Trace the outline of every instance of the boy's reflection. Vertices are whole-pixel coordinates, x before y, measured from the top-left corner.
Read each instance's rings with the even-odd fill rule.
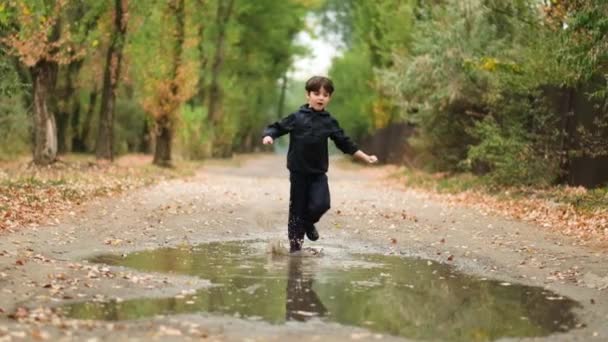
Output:
[[[290,320],[305,321],[310,319],[315,316],[323,317],[327,312],[327,310],[313,290],[312,285],[313,280],[311,276],[303,274],[302,269],[303,258],[299,257],[289,257],[287,287],[286,316],[286,320]]]

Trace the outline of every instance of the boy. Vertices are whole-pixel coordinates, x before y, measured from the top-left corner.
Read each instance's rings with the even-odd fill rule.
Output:
[[[291,114],[285,118],[268,126],[264,131],[263,144],[273,144],[275,139],[285,134],[290,133],[290,140],[287,161],[287,166],[290,171],[290,197],[288,231],[291,253],[301,251],[305,235],[312,241],[317,241],[319,235],[314,225],[330,207],[330,196],[326,173],[328,168],[328,150],[327,139],[331,138],[339,149],[344,153],[353,155],[359,159],[370,164],[377,162],[376,156],[367,154],[360,150],[343,131],[336,120],[325,109],[330,101],[334,88],[332,81],[325,77],[316,76],[309,79],[305,85],[307,101],[298,111]]]

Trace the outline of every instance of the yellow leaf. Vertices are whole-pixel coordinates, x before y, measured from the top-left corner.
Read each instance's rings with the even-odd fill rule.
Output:
[[[496,68],[498,63],[497,59],[493,58],[483,58],[481,68],[487,71],[494,71]]]
[[[29,8],[25,5],[23,5],[22,8],[22,14],[25,16],[30,16],[31,14],[31,12]]]

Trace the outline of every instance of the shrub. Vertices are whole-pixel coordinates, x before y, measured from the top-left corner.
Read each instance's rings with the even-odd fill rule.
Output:
[[[477,123],[471,131],[472,135],[477,138],[480,142],[469,149],[467,158],[460,164],[472,171],[482,171],[491,183],[506,185],[533,185],[540,186],[549,184],[558,176],[554,170],[558,169],[553,158],[539,156],[525,130],[520,127],[514,126],[507,130],[500,128],[492,116],[488,116],[484,120]]]

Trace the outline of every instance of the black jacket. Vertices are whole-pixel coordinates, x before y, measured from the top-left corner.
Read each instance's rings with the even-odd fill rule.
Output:
[[[337,120],[332,117],[329,113],[325,111],[319,112],[312,110],[307,104],[302,106],[299,110],[282,119],[268,126],[264,131],[263,136],[269,136],[275,139],[290,132],[290,140],[287,161],[287,166],[290,171],[303,173],[314,174],[326,173],[328,169],[328,148],[327,139],[331,138],[339,149],[346,154],[354,154],[358,149],[357,145],[353,143],[340,127]]]

